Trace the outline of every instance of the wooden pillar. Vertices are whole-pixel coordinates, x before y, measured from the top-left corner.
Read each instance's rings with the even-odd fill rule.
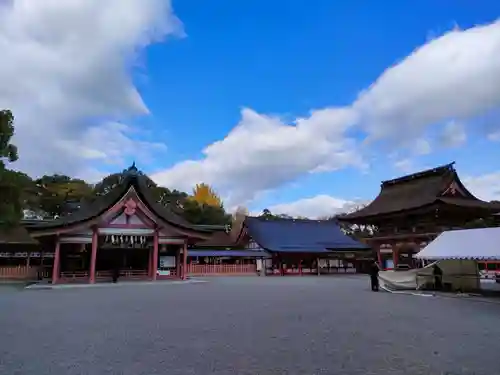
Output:
[[[148,260],[148,277],[151,278],[153,277],[153,249],[149,249]]]
[[[302,275],[302,259],[299,259],[298,267],[299,269],[299,275]]]
[[[180,279],[182,278],[181,271],[181,248],[180,246],[177,250],[176,255],[176,277]]]
[[[320,267],[319,260],[320,258],[319,257],[316,259],[317,263],[317,274],[319,277],[320,273]]]
[[[382,263],[382,258],[381,249],[382,243],[377,243],[377,241],[374,245],[374,246],[376,249],[377,262],[378,262],[380,268],[382,268],[383,264]]]
[[[52,284],[56,284],[58,282],[60,270],[60,241],[59,236],[57,236],[55,242],[54,262],[53,266],[52,277]]]
[[[393,257],[393,269],[396,269],[396,267],[399,262],[399,247],[398,247],[395,242],[393,245],[393,249],[392,253]]]
[[[186,280],[187,278],[187,255],[188,257],[187,241],[185,241],[183,247],[183,259],[182,276],[182,280]]]
[[[95,283],[96,269],[96,262],[98,243],[98,230],[97,228],[93,228],[92,238],[91,257],[90,263],[89,282],[91,284]]]
[[[158,261],[159,245],[159,235],[157,230],[155,230],[153,240],[153,253],[152,262],[153,260],[152,269],[152,280],[156,280],[157,276]]]

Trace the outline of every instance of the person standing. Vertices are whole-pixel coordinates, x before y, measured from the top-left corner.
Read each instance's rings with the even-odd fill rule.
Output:
[[[371,287],[372,291],[379,291],[379,282],[378,277],[380,269],[377,262],[375,261],[374,260],[370,267],[370,273]]]
[[[435,290],[437,290],[438,291],[442,289],[442,279],[443,273],[441,268],[436,264],[433,267],[434,284]]]

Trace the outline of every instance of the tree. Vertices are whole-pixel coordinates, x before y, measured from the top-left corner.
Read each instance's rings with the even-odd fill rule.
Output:
[[[63,216],[75,211],[80,208],[82,203],[90,198],[92,194],[92,186],[80,179],[75,179],[68,176],[55,174],[56,175],[45,175],[36,181],[36,185],[38,197],[38,209],[50,217]]]
[[[360,204],[354,206],[347,212],[342,212],[335,215],[330,216],[327,220],[335,220],[339,225],[344,233],[355,238],[360,239],[372,236],[377,233],[378,229],[375,225],[366,225],[350,224],[337,219],[350,213],[360,210],[366,206],[366,204]]]
[[[193,190],[192,197],[197,203],[201,205],[205,205],[217,207],[222,207],[223,205],[222,201],[218,194],[207,184],[201,183],[202,184],[197,184]]]
[[[274,216],[269,209],[265,208],[265,210],[264,208],[261,214],[260,217],[271,218]]]
[[[0,113],[0,169],[5,169],[5,161],[10,162],[14,162],[18,160],[18,151],[16,146],[10,143],[11,139],[14,134],[14,117],[11,111],[7,110],[1,110]]]
[[[10,143],[14,133],[14,117],[10,110],[1,110],[0,113],[0,224],[9,226],[17,224],[22,217],[21,190],[17,184],[16,173],[6,168],[6,162],[11,163],[18,160],[18,151],[16,146]]]
[[[269,209],[265,208],[262,212],[260,216],[269,220],[284,219],[293,219],[293,217],[287,214],[273,214]]]
[[[232,217],[230,214],[227,214],[222,206],[215,206],[204,204],[200,204],[196,201],[192,199],[188,199],[184,202],[181,213],[184,218],[188,221],[193,224],[220,225],[230,225]]]
[[[22,172],[16,171],[7,171],[7,173],[10,173],[10,178],[15,185],[19,188],[20,200],[21,205],[23,210],[37,210],[39,202],[38,196],[38,192],[37,188],[36,183],[31,177],[26,174]]]

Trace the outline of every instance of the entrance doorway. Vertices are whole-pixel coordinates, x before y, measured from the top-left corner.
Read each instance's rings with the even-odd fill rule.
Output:
[[[140,279],[148,277],[150,264],[150,253],[151,249],[145,248],[131,248],[111,247],[108,246],[98,249],[96,263],[96,278],[105,281],[102,279],[111,279],[114,271],[117,267],[120,272],[120,277],[123,277],[127,279]]]

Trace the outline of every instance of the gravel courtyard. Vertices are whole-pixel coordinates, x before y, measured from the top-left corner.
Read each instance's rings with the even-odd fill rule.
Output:
[[[143,375],[166,374],[220,374],[254,375],[279,374],[407,374],[459,374],[492,375],[500,373],[498,354],[500,331],[500,305],[456,299],[369,292],[368,279],[355,276],[340,277],[311,277],[211,278],[206,283],[190,284],[122,285],[105,287],[53,290],[23,290],[0,287],[0,374],[44,375],[103,374]]]

